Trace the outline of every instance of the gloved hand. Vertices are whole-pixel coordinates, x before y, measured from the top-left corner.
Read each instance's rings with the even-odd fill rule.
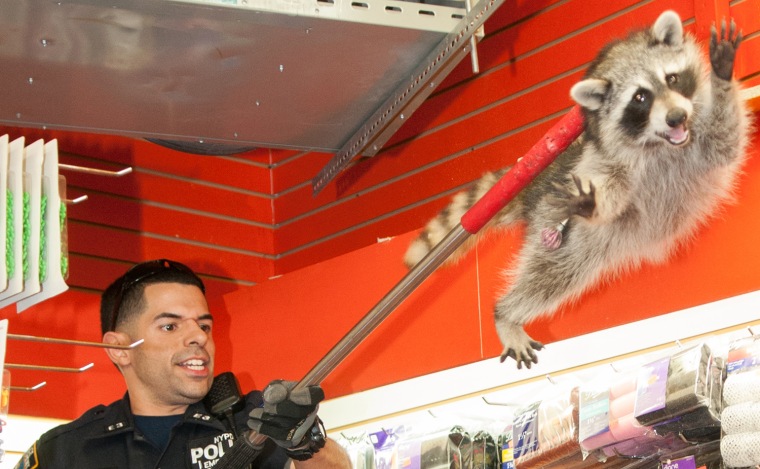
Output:
[[[317,421],[317,411],[319,402],[324,399],[324,393],[320,386],[306,386],[296,391],[292,390],[296,383],[292,381],[274,380],[264,390],[263,395],[264,403],[263,407],[254,409],[249,415],[248,425],[251,429],[272,439],[277,445],[289,450],[298,449],[308,443],[310,431]]]

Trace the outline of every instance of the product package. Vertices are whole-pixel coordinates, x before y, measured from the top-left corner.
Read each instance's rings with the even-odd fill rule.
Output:
[[[641,458],[650,454],[678,449],[686,445],[682,440],[657,433],[653,427],[640,424],[634,415],[637,392],[637,373],[625,373],[613,379],[610,384],[592,383],[580,387],[580,408],[579,441],[586,457],[604,460],[617,457],[624,458]]]
[[[722,434],[720,441],[720,451],[725,466],[733,468],[760,466],[760,341],[755,336],[731,342],[729,346],[727,365],[727,375],[723,388],[723,399],[724,407],[721,414]]]
[[[456,426],[451,429],[424,435],[401,439],[397,444],[397,467],[407,469],[468,469],[472,467],[473,457],[473,446],[471,437],[462,427]]]
[[[710,469],[723,469],[719,448],[719,441],[715,440],[708,442],[689,446],[677,451],[669,452],[664,452],[659,454],[659,469],[687,469],[691,468]]]
[[[33,294],[19,300],[16,305],[19,313],[32,306],[62,293],[68,289],[64,279],[67,272],[67,261],[68,255],[66,243],[65,225],[61,212],[65,204],[61,199],[61,192],[66,190],[59,186],[61,179],[58,173],[59,165],[57,140],[52,140],[44,144],[42,155],[41,172],[39,176],[41,180],[40,191],[38,203],[37,225],[32,225],[37,237],[36,246],[36,251],[30,251],[30,264],[36,268],[30,275],[36,275],[37,281],[33,284],[38,290]]]
[[[374,449],[374,464],[377,469],[394,469],[396,466],[396,445],[400,437],[403,433],[403,429],[383,429],[369,434],[368,438]]]
[[[345,449],[351,460],[353,469],[375,469],[375,460],[374,447],[365,433],[358,436],[350,437],[346,437],[341,434],[337,439],[338,443]]]
[[[0,136],[0,236],[0,266],[7,266],[6,257],[9,252],[9,244],[7,234],[8,227],[12,225],[12,218],[9,223],[8,212],[10,208],[9,198],[8,177],[9,160],[10,152],[8,135]],[[0,292],[6,290],[8,283],[8,268],[0,268]]]
[[[510,424],[497,436],[497,442],[499,449],[499,453],[500,469],[515,469],[514,458],[514,443],[512,429],[512,425]]]
[[[686,412],[671,420],[655,425],[655,432],[665,435],[672,433],[680,435],[683,439],[693,443],[700,443],[719,440],[721,431],[721,421],[720,417],[723,407],[722,399],[723,375],[725,367],[724,358],[714,355],[709,363],[707,382],[707,386],[703,391],[703,398],[700,405],[690,411]]]
[[[25,206],[24,202],[26,198],[24,184],[24,166],[25,139],[21,137],[10,142],[8,146],[9,153],[8,158],[6,196],[6,217],[5,221],[6,227],[5,248],[6,252],[5,263],[7,282],[6,288],[0,294],[0,309],[14,303],[13,297],[20,294],[24,287],[23,267]]]
[[[749,371],[760,367],[760,338],[754,336],[734,340],[729,343],[728,357],[726,363],[726,370],[728,375],[735,374],[744,371]]]
[[[601,450],[606,457],[620,455],[634,457],[650,449],[654,440],[660,437],[648,426],[641,425],[634,417],[634,407],[636,395],[636,374],[627,374],[616,378],[612,383],[605,386],[601,384],[593,384],[581,387],[579,406],[580,423],[579,432],[579,439],[581,447],[587,456],[594,450]]]
[[[714,357],[709,346],[705,342],[684,349],[641,367],[637,382],[635,416],[639,423],[646,426],[653,426],[659,434],[677,433],[687,439],[708,440],[720,429],[721,390],[723,363],[718,357]]]
[[[582,460],[581,450],[578,440],[578,387],[563,391],[554,397],[535,402],[516,412],[513,423],[514,457],[515,466],[519,469],[550,467],[551,463],[556,463],[570,457]]]
[[[472,469],[499,469],[500,465],[499,450],[495,439],[489,432],[481,430],[476,433],[472,438]]]

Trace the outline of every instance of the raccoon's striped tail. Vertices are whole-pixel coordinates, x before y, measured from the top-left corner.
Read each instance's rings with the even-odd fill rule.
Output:
[[[405,264],[410,268],[417,264],[422,259],[453,229],[459,224],[462,216],[497,183],[506,172],[508,168],[494,172],[490,172],[473,182],[469,189],[456,194],[449,205],[442,210],[436,217],[429,221],[420,234],[410,245],[404,257]],[[445,262],[451,263],[461,259],[466,252],[474,246],[484,233],[504,216],[500,214],[492,219],[484,228],[475,235],[469,237]],[[511,204],[502,210],[509,211]]]

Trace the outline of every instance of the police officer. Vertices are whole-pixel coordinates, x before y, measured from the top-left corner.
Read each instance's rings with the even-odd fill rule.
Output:
[[[124,397],[108,406],[94,407],[72,422],[53,429],[41,436],[18,463],[17,468],[38,467],[44,469],[67,468],[207,468],[215,466],[232,449],[235,438],[244,438],[243,434],[249,427],[269,437],[253,462],[252,468],[351,469],[351,463],[346,453],[335,441],[325,437],[316,411],[324,395],[319,386],[310,386],[294,391],[293,383],[277,381],[270,384],[263,395],[277,395],[276,402],[265,401],[260,391],[253,391],[245,396],[244,405],[226,418],[211,413],[203,401],[212,386],[214,363],[213,318],[206,303],[204,283],[189,268],[178,262],[162,259],[137,264],[107,288],[101,297],[101,324],[104,343],[126,345],[143,338],[143,344],[130,349],[106,349],[109,357],[122,373],[128,390]]]

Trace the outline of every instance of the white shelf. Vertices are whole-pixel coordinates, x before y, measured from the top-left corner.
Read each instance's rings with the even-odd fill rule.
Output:
[[[539,363],[530,369],[516,370],[514,362],[500,363],[498,357],[326,401],[320,407],[320,415],[329,430],[364,429],[369,428],[378,429],[378,422],[407,419],[447,405],[473,405],[484,409],[484,395],[491,402],[513,402],[517,405],[526,403],[520,398],[535,391],[536,387],[546,386],[545,376],[558,378],[566,375],[582,381],[599,374],[601,368],[623,370],[645,362],[647,357],[669,347],[715,333],[718,344],[726,345],[728,340],[751,335],[748,327],[757,326],[760,333],[760,291],[746,294],[549,344],[539,355]]]

